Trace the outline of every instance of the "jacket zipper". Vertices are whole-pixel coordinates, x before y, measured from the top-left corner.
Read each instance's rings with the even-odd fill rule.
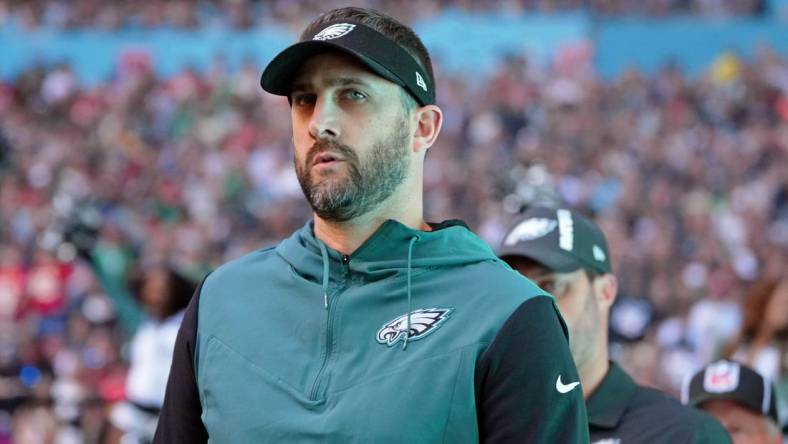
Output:
[[[327,299],[328,308],[327,317],[325,341],[325,351],[323,361],[314,381],[310,394],[309,399],[314,401],[318,400],[318,395],[323,381],[323,376],[332,353],[333,329],[333,323],[335,308],[338,304],[336,303],[338,298],[342,291],[342,288],[334,293],[334,300]],[[350,257],[347,255],[342,255],[342,268],[344,280],[343,288],[347,286],[347,281],[349,273],[349,265]]]

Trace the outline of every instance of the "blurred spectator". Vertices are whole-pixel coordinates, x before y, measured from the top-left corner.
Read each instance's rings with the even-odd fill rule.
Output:
[[[67,29],[90,26],[110,30],[141,27],[146,28],[166,26],[183,29],[198,27],[225,26],[240,30],[273,22],[289,24],[295,27],[320,6],[332,8],[344,3],[335,1],[325,6],[325,1],[307,0],[298,2],[247,0],[225,0],[203,1],[183,0],[167,1],[157,0],[104,2],[99,0],[34,0],[19,2],[0,0],[0,26],[7,21],[12,21],[27,29],[44,26]],[[355,5],[389,11],[396,16],[425,18],[446,8],[460,8],[468,11],[493,10],[505,11],[510,14],[523,12],[542,13],[569,12],[585,9],[602,16],[620,16],[631,15],[655,17],[691,13],[697,16],[712,18],[761,15],[769,11],[766,0],[712,0],[660,1],[624,0],[609,1],[549,0],[513,0],[502,2],[486,0],[439,0],[422,1],[416,10],[411,3],[387,0],[361,0]]]
[[[125,383],[125,393],[124,400],[113,407],[110,417],[111,429],[107,434],[104,443],[147,443],[152,442],[164,397],[176,336],[183,316],[183,312],[196,288],[195,284],[184,277],[172,267],[165,264],[151,264],[143,269],[133,287],[134,293],[139,295],[141,307],[145,312],[146,318],[136,330],[130,344],[129,370]],[[118,293],[115,297],[129,297]]]
[[[785,424],[788,417],[788,359],[788,276],[784,275],[779,278],[761,280],[755,284],[744,299],[742,309],[744,318],[741,330],[726,347],[722,357],[736,360],[745,363],[776,384],[778,402],[781,414],[781,424]]]
[[[769,379],[743,364],[734,361],[720,360],[710,364],[694,374],[690,374],[683,388],[682,401],[705,411],[720,421],[732,437],[734,444],[783,444],[783,435],[778,426],[778,415],[773,386]]]

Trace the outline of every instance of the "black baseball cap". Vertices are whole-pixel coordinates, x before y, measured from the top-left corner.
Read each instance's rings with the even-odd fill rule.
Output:
[[[682,389],[682,403],[697,407],[708,401],[715,400],[730,400],[742,405],[753,411],[769,417],[777,424],[779,424],[774,388],[770,381],[754,370],[738,362],[726,360],[719,360],[708,365],[685,380]]]
[[[422,105],[435,104],[434,79],[404,48],[378,31],[352,20],[343,19],[329,22],[319,31],[282,51],[268,64],[261,77],[261,85],[264,90],[275,95],[289,96],[292,82],[299,68],[308,58],[324,52],[337,51],[353,56],[375,73],[403,87]]]
[[[584,267],[604,274],[611,272],[611,268],[606,238],[599,227],[575,211],[563,208],[532,207],[523,214],[521,218],[507,233],[497,253],[504,261],[513,257],[523,257],[534,261],[556,272],[572,272]]]

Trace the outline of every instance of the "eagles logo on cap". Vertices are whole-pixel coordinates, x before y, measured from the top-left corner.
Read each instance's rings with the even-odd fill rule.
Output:
[[[552,231],[556,228],[557,224],[555,220],[544,218],[531,218],[522,222],[515,227],[506,238],[504,242],[505,245],[510,246],[525,241],[536,239],[544,236]]]
[[[313,37],[313,40],[317,40],[322,41],[334,39],[342,37],[348,34],[354,29],[356,25],[347,23],[340,23],[331,25],[325,28]]]

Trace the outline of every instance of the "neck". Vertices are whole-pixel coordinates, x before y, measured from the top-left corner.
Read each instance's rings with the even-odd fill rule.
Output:
[[[610,366],[609,361],[609,356],[607,346],[607,334],[602,334],[596,346],[595,352],[585,363],[578,365],[578,371],[583,389],[584,398],[588,399],[601,383],[608,371]]]
[[[315,236],[329,247],[343,254],[351,254],[357,249],[388,220],[395,220],[412,229],[418,230],[429,231],[430,227],[423,220],[423,208],[420,183],[404,186],[371,211],[365,214],[350,220],[339,222],[326,220],[314,215],[314,224]]]

